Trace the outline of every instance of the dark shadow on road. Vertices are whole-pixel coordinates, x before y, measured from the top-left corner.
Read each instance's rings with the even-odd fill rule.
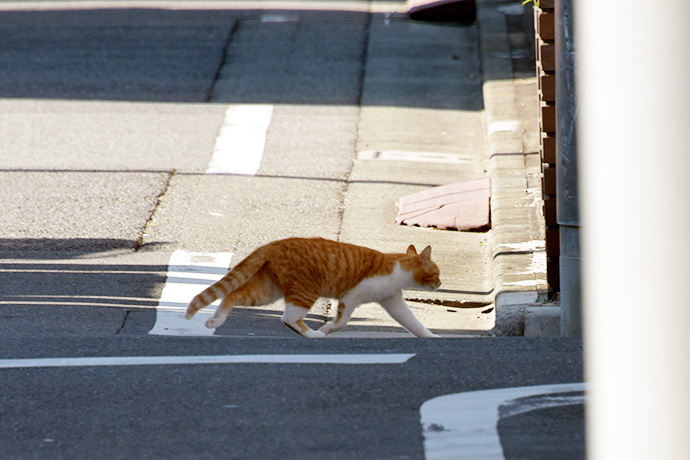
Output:
[[[103,257],[105,252],[116,251],[153,250],[165,245],[165,243],[141,243],[135,240],[108,238],[0,238],[0,258],[5,257],[9,259],[15,258],[41,260],[64,259],[72,258],[76,259],[96,256]]]
[[[0,264],[0,335],[4,337],[47,336],[99,336],[117,334],[122,328],[129,313],[148,310],[146,317],[138,317],[140,325],[148,331],[156,318],[152,310],[156,307],[160,287],[165,283],[167,266],[118,263],[104,263],[102,258],[98,260],[68,259],[73,253],[51,253],[31,251],[13,251],[9,253],[0,253],[3,260]],[[50,254],[61,259],[52,261]],[[89,253],[93,255],[95,251],[93,246]]]
[[[354,11],[300,10],[175,10],[133,9],[92,9],[53,11],[0,11],[0,98],[12,98],[165,102],[188,102],[401,106],[459,110],[482,110],[481,79],[477,58],[477,27],[415,23],[400,14],[385,24],[383,15]],[[415,38],[415,33],[424,34],[435,28],[453,28],[456,43],[437,42],[432,47]],[[366,63],[376,69],[376,78],[369,81],[365,99],[362,89]],[[404,57],[435,54],[434,66],[421,67],[418,62]],[[389,39],[385,28],[405,27],[414,24],[410,34],[391,34]],[[429,85],[428,75],[450,75],[464,76],[450,81],[443,77]],[[372,47],[371,34],[378,34],[377,47]]]

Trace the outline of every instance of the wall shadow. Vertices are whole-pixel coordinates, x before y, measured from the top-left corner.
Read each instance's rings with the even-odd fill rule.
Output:
[[[12,299],[21,299],[38,304],[47,301],[60,303],[60,299],[74,303],[88,304],[91,299],[99,299],[97,303],[103,306],[114,305],[121,306],[121,299],[131,299],[135,306],[154,307],[158,297],[151,299],[151,287],[164,283],[168,268],[167,264],[141,264],[126,256],[133,254],[130,240],[89,238],[41,239],[0,239],[0,302]],[[131,259],[135,263],[125,263]]]
[[[56,259],[77,259],[101,254],[112,251],[130,251],[153,250],[164,247],[167,243],[141,243],[135,240],[108,238],[0,238],[0,258],[15,259],[51,260]]]
[[[383,21],[382,16],[353,11],[301,10],[172,10],[132,8],[47,11],[0,11],[0,98],[169,102],[200,102],[400,106],[481,111],[483,107],[479,66],[476,58],[465,59],[468,50],[476,56],[477,43],[475,26],[414,23],[402,16],[394,19],[399,24],[408,24],[421,35],[433,30],[453,29],[461,38],[459,43],[434,42],[433,47],[402,32],[393,32],[374,49],[367,46],[370,38],[370,21]],[[376,76],[362,99],[363,63],[376,59]],[[409,56],[436,55],[433,65],[421,66],[413,60],[393,56],[402,50]],[[459,83],[442,77],[450,73],[460,75],[472,74],[473,78]]]
[[[34,336],[100,336],[117,334],[122,330],[130,312],[142,312],[145,316],[137,315],[137,323],[145,332],[152,326],[155,319],[154,309],[158,301],[158,289],[165,283],[167,265],[124,263],[122,259],[114,259],[110,264],[101,257],[96,260],[74,259],[78,255],[97,255],[97,248],[105,246],[96,244],[87,251],[80,252],[16,251],[0,253],[0,322],[0,335],[4,338]]]

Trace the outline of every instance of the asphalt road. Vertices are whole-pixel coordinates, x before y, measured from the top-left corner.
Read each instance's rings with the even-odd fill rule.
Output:
[[[3,11],[0,1],[0,248],[0,457],[9,459],[56,458],[422,459],[434,459],[432,441],[456,433],[441,422],[421,423],[422,404],[443,395],[519,387],[583,382],[580,341],[480,338],[428,340],[350,338],[311,342],[297,337],[278,321],[279,305],[260,310],[238,309],[214,337],[174,337],[149,335],[160,318],[161,297],[170,279],[170,259],[177,251],[211,254],[232,252],[234,262],[258,245],[280,237],[312,235],[368,240],[384,247],[402,245],[391,229],[370,224],[391,221],[371,203],[444,181],[475,176],[485,168],[484,125],[476,29],[441,26],[429,29],[395,15],[367,14],[368,2],[356,2],[350,11],[319,9],[310,1],[297,10],[205,9],[205,1],[188,10],[165,9],[183,2],[158,3],[159,8],[106,8],[45,9],[45,2],[22,2],[23,11]],[[516,410],[513,398],[489,411],[506,458],[584,458],[582,402],[576,398],[559,402],[538,392]],[[254,356],[302,356],[408,355],[408,360],[394,364],[280,363],[169,364],[111,365],[109,360],[55,367],[55,358]],[[257,174],[208,174],[224,126],[254,133],[267,110],[272,118],[262,137],[263,155]],[[406,163],[387,168],[357,160],[355,152],[373,150],[399,151],[410,145],[459,156],[459,166]],[[452,242],[465,252],[450,253],[445,263],[461,265],[467,279],[485,263],[481,235],[457,233]],[[365,313],[351,328],[394,338],[401,328],[369,321]],[[441,53],[446,60],[420,70],[413,58]],[[413,170],[425,179],[397,183],[394,173]],[[469,293],[487,291],[481,280],[461,286]],[[187,288],[201,288],[202,280],[186,279]],[[323,321],[323,310],[317,310],[309,321]],[[458,415],[475,417],[474,409],[464,409]],[[227,113],[240,108],[239,122]]]
[[[439,340],[347,339],[319,341],[283,339],[181,338],[120,335],[116,337],[2,340],[3,356],[11,359],[68,357],[244,355],[294,355],[414,354],[402,364],[214,364],[12,368],[0,369],[2,383],[0,437],[4,458],[180,458],[297,459],[321,458],[346,459],[423,459],[425,431],[444,430],[441,424],[420,424],[420,405],[433,398],[459,392],[582,381],[580,342],[557,339],[473,339]],[[503,418],[497,428],[508,458],[584,458],[582,414],[569,406],[537,410]],[[456,414],[472,417],[481,420],[480,414]],[[0,360],[0,366],[12,361]]]

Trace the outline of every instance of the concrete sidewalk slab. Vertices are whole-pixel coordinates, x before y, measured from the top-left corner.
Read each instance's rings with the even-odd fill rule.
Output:
[[[524,337],[561,337],[561,311],[560,306],[548,305],[550,306],[528,306],[525,311],[525,326]]]
[[[418,151],[438,153],[450,153],[471,156],[486,150],[486,141],[484,117],[482,111],[442,110],[416,108],[373,107],[365,106],[361,109],[356,152],[369,151]]]
[[[4,211],[0,216],[0,226],[3,230],[0,244],[3,250],[41,249],[46,250],[90,250],[120,249],[125,246],[132,250],[139,246],[145,228],[158,203],[158,199],[166,190],[169,178],[168,173],[128,172],[102,172],[0,171],[0,206]]]
[[[200,252],[234,252],[238,262],[256,248],[271,241],[293,236],[317,236],[332,239],[337,239],[341,210],[332,205],[340,201],[345,185],[341,181],[293,178],[255,177],[224,175],[189,175],[179,174],[172,177],[168,190],[143,238],[145,244],[171,244],[174,248]]]
[[[259,174],[265,176],[275,176],[346,180],[350,172],[355,141],[353,134],[357,129],[359,109],[353,106],[327,106],[275,105],[269,132],[267,138]]]
[[[213,141],[223,121],[225,106],[212,104],[184,104],[94,101],[38,100],[30,99],[1,99],[0,104],[0,167],[4,169],[130,171],[135,170],[204,172],[213,149]]]

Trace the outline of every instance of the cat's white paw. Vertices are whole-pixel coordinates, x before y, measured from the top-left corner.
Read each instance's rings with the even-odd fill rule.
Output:
[[[216,328],[220,326],[224,321],[224,319],[212,317],[206,321],[205,326],[208,328]]]
[[[416,334],[418,338],[442,338],[441,336],[433,333],[427,330],[427,331],[417,334]]]
[[[306,331],[304,334],[305,337],[310,338],[325,338],[326,334],[320,330],[316,331],[310,330],[311,331]]]
[[[333,330],[332,323],[327,323],[319,328],[318,331],[324,333],[322,334],[326,335],[330,334]]]

